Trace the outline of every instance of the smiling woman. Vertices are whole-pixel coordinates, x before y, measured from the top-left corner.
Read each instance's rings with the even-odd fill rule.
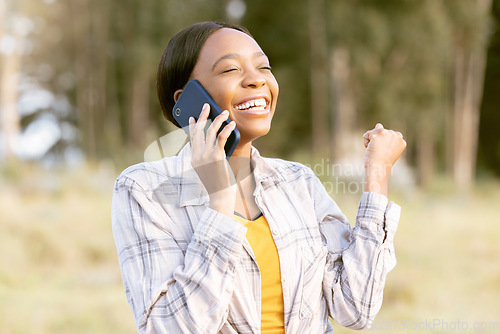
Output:
[[[245,28],[224,23],[204,22],[186,28],[173,37],[162,56],[158,69],[157,84],[159,100],[166,118],[178,126],[172,116],[172,108],[189,80],[198,80],[223,111],[207,126],[209,104],[194,112],[199,119],[189,118],[189,141],[178,155],[129,167],[117,179],[113,195],[112,223],[125,290],[140,333],[332,333],[331,317],[341,325],[357,329],[370,327],[381,305],[386,274],[395,266],[393,239],[399,219],[400,207],[387,199],[387,185],[391,168],[406,146],[401,133],[384,129],[381,123],[364,135],[366,180],[365,192],[361,198],[354,229],[311,169],[299,163],[261,157],[252,142],[269,132],[276,108],[279,88],[266,55]],[[227,160],[223,146],[236,126],[242,136],[232,156]],[[232,122],[219,132],[221,125],[229,118]]]
[[[272,73],[268,58],[253,38],[244,32],[228,28],[222,28],[213,33],[207,40],[201,50],[197,63],[192,72],[190,78],[198,80],[206,89],[221,108],[229,111],[229,118],[235,121],[241,134],[240,149],[240,155],[249,156],[251,141],[266,134],[270,130],[271,122],[276,106],[279,90],[277,82]],[[264,101],[263,108],[250,108],[251,104],[255,105],[255,101]],[[178,90],[174,96],[175,99],[182,90]]]
[[[251,35],[246,28],[225,23],[206,22],[201,24],[196,24],[182,30],[171,39],[160,60],[157,73],[157,88],[158,96],[163,113],[166,118],[174,124],[179,127],[172,115],[171,111],[175,103],[174,98],[174,93],[179,89],[183,88],[188,81],[199,57],[200,52],[206,41],[214,32],[224,27],[231,28]]]

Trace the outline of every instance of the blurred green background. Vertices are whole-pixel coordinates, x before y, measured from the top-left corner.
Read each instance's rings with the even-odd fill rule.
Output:
[[[500,0],[351,0],[264,1],[224,0],[107,0],[1,0],[0,13],[0,333],[135,333],[135,325],[123,291],[110,222],[110,206],[114,180],[125,167],[143,161],[147,145],[175,129],[163,118],[155,93],[155,74],[160,55],[174,33],[192,23],[205,20],[222,20],[245,25],[268,55],[281,90],[271,132],[254,143],[263,155],[300,161],[311,166],[353,223],[360,191],[363,150],[362,134],[377,122],[403,132],[409,146],[394,169],[390,197],[404,208],[395,242],[398,265],[388,276],[384,303],[372,332],[422,333],[465,332],[500,333],[500,135]],[[352,333],[334,323],[336,333]]]

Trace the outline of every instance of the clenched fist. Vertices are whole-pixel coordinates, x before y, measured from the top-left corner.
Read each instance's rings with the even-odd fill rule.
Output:
[[[406,147],[406,143],[401,132],[386,129],[378,122],[374,129],[367,131],[363,136],[366,149],[364,160],[364,164],[366,172],[366,181],[365,191],[377,192],[387,196],[387,184],[392,167],[398,159]]]
[[[401,132],[385,129],[382,124],[378,123],[377,124],[374,129],[367,131],[363,136],[366,149],[364,163],[365,167],[373,166],[377,165],[378,166],[392,167],[406,147],[406,143]]]

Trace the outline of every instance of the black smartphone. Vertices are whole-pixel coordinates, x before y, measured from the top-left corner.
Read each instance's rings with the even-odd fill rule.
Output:
[[[196,80],[190,80],[186,85],[172,110],[173,116],[177,122],[186,132],[189,137],[189,118],[193,116],[197,122],[200,113],[204,104],[207,103],[210,105],[210,112],[208,119],[212,121],[223,111],[220,108],[213,99],[200,83]],[[228,138],[224,148],[227,159],[231,157],[240,140],[240,134],[236,126]],[[217,134],[221,132],[224,127],[231,122],[227,119],[221,126]]]

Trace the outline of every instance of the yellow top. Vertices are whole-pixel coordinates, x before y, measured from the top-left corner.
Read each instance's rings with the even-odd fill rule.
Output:
[[[272,334],[284,334],[284,306],[278,252],[267,221],[263,215],[256,219],[249,221],[235,214],[234,216],[237,221],[248,229],[246,237],[253,250],[256,260],[260,270],[261,280],[261,333]]]

